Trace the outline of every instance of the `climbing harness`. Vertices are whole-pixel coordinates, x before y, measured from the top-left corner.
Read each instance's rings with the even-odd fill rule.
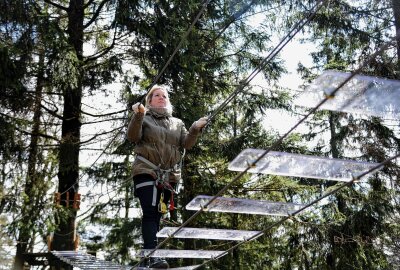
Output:
[[[145,163],[152,168],[155,172],[157,176],[156,180],[147,181],[136,185],[135,188],[136,189],[147,186],[153,186],[152,206],[156,206],[157,202],[157,188],[170,190],[171,194],[169,210],[172,211],[175,209],[174,202],[174,196],[177,192],[172,186],[169,181],[170,172],[179,170],[182,168],[183,160],[185,153],[185,148],[184,150],[180,162],[170,169],[161,169],[160,166],[156,166],[155,164],[143,157],[138,155],[136,158]],[[164,191],[162,191],[158,206],[158,211],[163,214],[167,213],[167,207],[164,201]]]

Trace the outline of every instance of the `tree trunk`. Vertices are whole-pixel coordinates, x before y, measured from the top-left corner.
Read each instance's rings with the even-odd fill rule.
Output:
[[[41,109],[41,103],[44,79],[44,53],[43,51],[39,53],[39,71],[37,77],[37,82],[35,94],[35,102],[32,131],[31,140],[29,147],[28,170],[24,192],[28,199],[24,204],[21,211],[22,218],[19,224],[18,229],[19,232],[13,269],[16,270],[24,270],[24,255],[28,250],[28,243],[31,242],[35,233],[36,229],[34,225],[39,216],[42,207],[41,207],[35,203],[39,201],[35,198],[39,198],[45,194],[47,191],[40,187],[42,181],[38,176],[36,168],[38,157],[38,151],[39,133],[41,121],[40,120],[42,114]]]
[[[62,128],[62,138],[59,151],[59,173],[58,171],[59,185],[58,190],[61,195],[61,203],[67,215],[59,219],[59,225],[55,233],[52,245],[52,249],[57,250],[74,250],[76,214],[76,209],[72,209],[72,201],[79,188],[79,162],[80,140],[80,134],[81,124],[80,120],[81,112],[82,86],[82,75],[80,73],[77,86],[73,88],[68,86],[67,89],[63,89],[64,106]],[[69,43],[73,48],[78,60],[81,61],[83,57],[83,31],[84,9],[84,0],[70,0],[68,10],[68,27]],[[69,265],[56,268],[60,269],[73,269]]]
[[[337,112],[329,112],[329,118],[330,136],[330,142],[332,157],[335,158],[339,158],[339,152],[337,136],[336,131],[336,125],[338,121],[339,117]]]
[[[400,62],[400,1],[398,0],[392,0],[392,4],[395,21],[395,25],[397,41],[397,54],[399,62]],[[399,69],[398,71],[400,71]]]
[[[340,154],[338,143],[339,143],[337,136],[337,132],[336,127],[338,123],[339,119],[338,114],[337,112],[329,112],[329,119],[330,137],[330,141],[329,141],[331,149],[331,153],[333,158],[339,158]],[[330,243],[333,248],[331,248],[331,251],[327,254],[326,259],[327,269],[332,270],[336,269],[335,260],[337,256],[337,255],[334,248],[335,246],[334,237],[332,236],[330,240]],[[344,209],[344,202],[342,197],[340,194],[336,194],[337,204],[339,211],[343,213]],[[334,185],[334,183],[330,184],[328,185]],[[332,235],[335,233],[331,233]]]
[[[396,38],[397,44],[397,79],[400,79],[400,1],[398,0],[392,0],[392,5],[395,21]]]

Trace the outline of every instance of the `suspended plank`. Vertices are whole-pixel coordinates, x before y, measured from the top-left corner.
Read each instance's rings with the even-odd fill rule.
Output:
[[[179,267],[175,268],[168,268],[168,269],[172,270],[170,269],[175,270],[192,270],[197,268],[201,266],[199,265],[196,265],[192,266]]]
[[[323,104],[320,108],[328,110],[362,114],[372,116],[376,116],[386,118],[394,118],[398,119],[400,116],[400,81],[396,80],[392,80],[362,75],[356,75],[336,92],[335,96]],[[330,95],[334,90],[350,76],[350,73],[341,72],[328,70],[324,72],[318,77],[295,99],[294,104],[306,107],[314,107],[322,101],[325,97]]]
[[[250,173],[258,173],[300,177],[341,181],[347,182],[353,179],[353,176],[357,176],[362,173],[371,169],[378,165],[378,163],[363,162],[320,157],[305,155],[280,152],[270,151],[252,167],[247,171]],[[234,171],[243,171],[251,165],[261,156],[265,153],[265,150],[259,149],[245,149],[229,164],[228,169]]]
[[[106,270],[110,269],[127,270],[151,270],[156,268],[139,267],[125,266],[119,265],[115,263],[98,259],[94,256],[80,252],[70,251],[52,251],[51,253],[57,257],[57,258],[71,266],[76,267],[82,269],[101,269]],[[194,266],[189,266],[173,268],[168,269],[175,270],[192,270],[197,268],[201,265],[192,265]]]
[[[154,253],[149,256],[151,257],[172,258],[193,258],[206,259],[210,259],[226,255],[226,251],[202,250],[179,250],[161,249],[157,249]],[[144,249],[140,251],[138,256],[143,257],[153,251],[154,250],[148,249]]]
[[[251,238],[259,233],[259,231],[232,230],[222,229],[217,229],[195,228],[190,228],[184,227],[179,230],[174,236],[174,238],[188,238],[201,239],[222,240],[243,241],[247,239]],[[178,227],[165,227],[157,233],[157,237],[164,238],[168,237],[177,231]]]
[[[289,203],[274,202],[259,200],[255,200],[234,198],[218,197],[204,210],[212,212],[237,213],[246,214],[273,215],[274,216],[287,216],[300,209],[304,205]],[[199,195],[186,205],[186,209],[189,210],[197,211],[204,207],[213,197],[205,195]]]
[[[171,267],[167,269],[174,270],[191,270],[196,269],[201,266],[199,265],[195,265],[191,266],[188,266],[172,268]],[[140,267],[133,267],[135,268],[131,268],[131,270],[156,270],[160,268],[156,268]]]
[[[81,269],[119,269],[131,269],[131,266],[122,266],[116,263],[97,259],[95,256],[88,254],[80,252],[72,251],[51,251],[52,254],[62,261],[73,267],[77,267]]]

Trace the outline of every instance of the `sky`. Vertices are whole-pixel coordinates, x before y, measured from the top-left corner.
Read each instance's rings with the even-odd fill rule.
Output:
[[[300,88],[304,83],[300,76],[296,70],[299,63],[307,67],[312,67],[312,59],[310,53],[315,49],[313,45],[309,43],[302,43],[297,40],[299,39],[294,39],[285,46],[280,53],[280,57],[284,60],[286,69],[287,69],[288,73],[283,75],[279,81],[281,86],[291,90],[292,94],[295,94],[301,90]],[[285,133],[299,121],[299,117],[289,115],[285,112],[278,110],[268,110],[267,116],[263,122],[266,129],[274,129],[280,134]],[[304,126],[300,126],[294,132],[307,132],[308,129]]]

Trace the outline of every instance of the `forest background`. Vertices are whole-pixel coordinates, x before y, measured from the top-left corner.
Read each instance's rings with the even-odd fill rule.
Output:
[[[236,173],[227,170],[227,164],[245,148],[267,149],[279,139],[280,133],[272,127],[265,128],[265,124],[303,116],[307,110],[293,105],[293,98],[318,75],[328,69],[352,72],[383,44],[400,32],[400,1],[352,1],[348,0],[310,1],[207,1],[204,12],[195,23],[186,38],[182,39],[204,4],[199,1],[83,0],[0,0],[0,127],[0,153],[1,159],[0,194],[0,269],[23,269],[24,253],[46,252],[49,237],[55,250],[73,250],[79,237],[79,250],[96,253],[105,259],[125,265],[134,265],[138,260],[134,253],[140,249],[140,219],[137,215],[138,202],[133,196],[130,172],[133,145],[126,141],[125,134],[132,104],[141,100],[153,82],[169,84],[176,115],[188,125],[203,115],[211,115],[236,89],[241,89],[212,120],[195,147],[185,157],[182,190],[177,199],[177,208],[163,225],[180,224],[193,215],[183,207],[198,194],[213,195],[233,179]],[[329,197],[323,204],[316,205],[309,211],[271,229],[263,236],[236,249],[226,256],[207,264],[207,269],[400,269],[399,162],[393,159],[383,169]],[[363,161],[381,162],[399,152],[399,120],[319,110],[303,124],[302,132],[293,132],[273,150]],[[306,204],[337,186],[336,182],[259,174],[256,182],[246,175],[226,191],[225,196]],[[309,43],[312,64],[297,63],[296,72],[300,78],[297,90],[283,86],[282,79],[290,68],[284,60],[294,57],[284,50],[264,63],[265,58],[301,19],[309,15],[315,5],[322,5],[296,35],[296,41]],[[191,227],[252,230],[262,230],[275,223],[278,217],[204,213],[191,222]],[[395,42],[362,68],[362,74],[400,80],[400,41]],[[164,248],[179,249],[229,249],[235,242],[174,239]],[[241,88],[244,79],[256,68],[262,66],[255,81]],[[174,266],[189,265],[197,260],[172,260]],[[183,42],[165,70],[160,73],[181,40]],[[117,109],[109,102],[114,96],[122,107]],[[72,202],[80,194],[80,209]],[[60,194],[58,206],[56,193]]]

